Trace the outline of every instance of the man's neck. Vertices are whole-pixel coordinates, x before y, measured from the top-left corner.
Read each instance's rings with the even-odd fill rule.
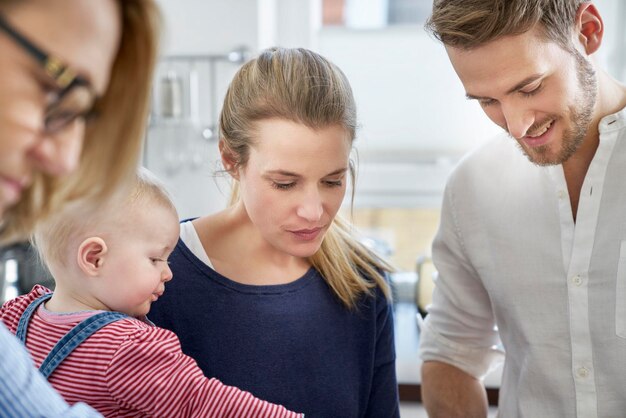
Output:
[[[570,198],[573,216],[575,221],[577,212],[581,189],[587,172],[599,145],[599,123],[604,117],[618,112],[626,107],[626,86],[619,83],[603,71],[598,70],[598,99],[595,111],[595,116],[581,146],[572,157],[562,164]]]

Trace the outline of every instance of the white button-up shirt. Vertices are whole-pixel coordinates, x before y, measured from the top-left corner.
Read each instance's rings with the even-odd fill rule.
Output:
[[[465,158],[449,179],[444,197],[440,227],[433,245],[433,259],[439,273],[432,304],[421,334],[420,354],[423,360],[438,360],[452,364],[477,377],[482,377],[504,354],[498,350],[500,340],[506,352],[500,395],[499,415],[503,417],[626,417],[626,110],[603,118],[599,125],[600,143],[583,183],[575,224],[573,217],[562,166],[540,167],[529,162],[511,138],[503,135]]]

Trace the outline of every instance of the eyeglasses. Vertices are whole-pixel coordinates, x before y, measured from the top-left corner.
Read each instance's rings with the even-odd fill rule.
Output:
[[[94,110],[98,96],[89,81],[79,75],[60,60],[44,52],[15,29],[0,14],[0,29],[7,34],[41,65],[46,74],[53,80],[57,87],[50,100],[45,111],[43,130],[45,134],[54,134],[61,131],[77,119],[87,119],[94,116]]]

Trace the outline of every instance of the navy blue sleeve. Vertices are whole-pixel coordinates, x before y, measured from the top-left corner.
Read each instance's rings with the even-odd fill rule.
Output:
[[[376,308],[377,310],[376,328],[377,332],[375,349],[376,351],[372,386],[366,416],[370,418],[385,417],[395,418],[400,417],[399,408],[399,401],[395,362],[396,358],[395,353],[394,335],[393,312],[391,303],[389,303],[380,290],[377,290]]]

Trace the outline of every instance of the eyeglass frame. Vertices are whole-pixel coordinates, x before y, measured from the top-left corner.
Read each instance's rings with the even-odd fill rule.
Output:
[[[72,69],[63,61],[50,54],[47,53],[9,24],[2,14],[0,14],[0,31],[3,31],[39,63],[44,71],[55,83],[58,89],[56,100],[47,106],[46,115],[44,122],[44,132],[51,134],[61,131],[77,119],[82,118],[88,118],[95,115],[95,106],[100,97],[96,92],[91,83],[85,78]],[[54,129],[48,129],[48,112],[61,102],[65,95],[77,86],[81,86],[87,89],[91,95],[91,106],[83,112],[74,115],[66,120],[60,125]]]

